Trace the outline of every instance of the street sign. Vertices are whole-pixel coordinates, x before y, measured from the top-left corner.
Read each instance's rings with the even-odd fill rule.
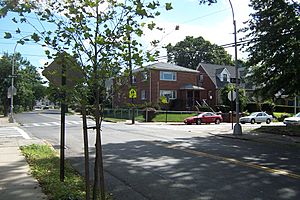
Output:
[[[236,92],[234,91],[230,91],[228,94],[228,98],[230,101],[234,101],[236,98]]]
[[[137,93],[135,89],[133,88],[132,87],[129,91],[129,98],[133,98],[131,99],[136,98],[137,98]]]
[[[77,63],[76,60],[69,55],[65,53],[66,54],[62,54],[56,58],[54,60],[51,64],[42,71],[42,73],[53,85],[57,86],[61,86],[62,84],[62,75],[63,77],[62,71],[62,67],[65,67],[66,85],[68,87],[73,87],[77,84],[83,81],[84,75],[84,73],[81,68]]]
[[[14,87],[10,86],[8,89],[7,96],[9,98],[11,98],[12,95],[16,95],[17,91],[17,89],[13,86]]]
[[[161,96],[161,101],[163,104],[167,104],[168,102],[167,97],[165,96]]]

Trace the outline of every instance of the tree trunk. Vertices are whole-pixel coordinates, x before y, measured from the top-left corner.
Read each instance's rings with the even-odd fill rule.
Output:
[[[89,148],[88,141],[88,129],[87,125],[86,110],[86,106],[84,105],[82,105],[82,113],[83,127],[83,131],[84,147],[85,165],[85,178],[86,196],[86,200],[90,200],[90,181],[89,164],[89,151],[88,146]]]
[[[99,182],[99,183],[94,182],[94,188],[95,186],[96,185],[101,186],[99,187],[101,195],[101,200],[105,200],[105,193],[104,178],[103,159],[102,155],[101,128],[102,116],[100,110],[100,94],[99,89],[97,86],[96,94],[95,111],[96,131],[96,154],[95,167],[97,163],[97,169],[94,171],[97,172],[98,177],[97,178]]]

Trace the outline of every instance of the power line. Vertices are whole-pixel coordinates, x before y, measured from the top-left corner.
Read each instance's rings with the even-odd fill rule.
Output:
[[[209,13],[205,15],[194,18],[183,22],[182,24],[185,24],[190,22],[195,21],[199,19],[201,19],[215,14],[223,12],[230,9],[231,8],[227,8],[225,9],[220,10],[213,12]]]

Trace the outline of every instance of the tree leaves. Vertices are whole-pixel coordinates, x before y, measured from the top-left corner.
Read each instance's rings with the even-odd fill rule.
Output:
[[[178,65],[193,69],[197,69],[196,68],[200,62],[206,62],[204,63],[231,65],[233,64],[231,57],[224,49],[224,48],[214,44],[212,44],[208,41],[207,41],[202,37],[195,38],[191,36],[187,36],[184,40],[177,43],[173,47],[170,43],[166,47],[167,51],[168,61],[176,63]]]
[[[250,77],[253,82],[260,86],[261,93],[268,97],[273,97],[279,90],[284,89],[286,95],[290,95],[299,94],[300,90],[300,81],[299,77],[300,71],[300,28],[299,13],[295,10],[295,6],[299,8],[300,4],[294,1],[294,3],[282,0],[274,1],[260,0],[262,1],[252,0],[250,5],[254,11],[251,15],[251,19],[247,23],[248,26],[242,30],[248,34],[246,39],[251,38],[246,49],[249,53],[249,62],[251,75]]]
[[[171,3],[167,3],[166,2],[165,7],[167,11],[173,9],[172,4]]]
[[[39,42],[40,40],[40,38],[38,34],[34,33],[31,35],[31,40],[32,38],[35,42]]]
[[[4,37],[5,39],[9,39],[12,38],[12,34],[8,32],[3,33],[5,34]]]

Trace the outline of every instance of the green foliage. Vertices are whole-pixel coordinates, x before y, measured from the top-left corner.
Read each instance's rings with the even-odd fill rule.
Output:
[[[273,112],[273,116],[279,121],[282,122],[285,118],[290,117],[291,117],[294,115],[290,113],[280,112]]]
[[[185,118],[193,116],[193,114],[182,114],[168,113],[167,116],[167,121],[170,122],[183,122],[183,121]],[[166,118],[166,114],[164,113],[160,113],[156,115],[152,121],[157,122],[165,122]]]
[[[228,98],[228,93],[231,91],[235,91],[235,85],[233,84],[228,84],[223,88],[221,90],[221,97],[222,101],[225,106],[231,107],[231,102]],[[246,96],[245,95],[245,90],[240,88],[239,91],[239,97],[240,111],[243,111],[246,106],[247,100]],[[233,105],[237,104],[236,103],[236,101],[233,101]],[[233,109],[235,110],[235,105]]]
[[[225,65],[233,65],[233,61],[231,59],[231,55],[226,52],[224,48],[219,46],[215,44],[212,44],[208,41],[207,41],[202,37],[195,38],[191,36],[187,36],[184,40],[177,43],[173,47],[170,43],[166,46],[168,59],[168,62],[173,62],[178,65],[193,69],[196,69],[199,63],[203,62],[206,63]]]
[[[17,94],[14,97],[14,104],[16,108],[20,108],[24,110],[32,109],[36,100],[42,99],[45,95],[45,88],[42,84],[41,78],[35,67],[30,64],[27,60],[23,59],[21,55],[17,53],[13,56],[5,53],[0,60],[0,92],[1,98],[0,102],[4,108],[4,114],[6,114],[9,106],[9,100],[7,97],[7,91],[11,84],[11,80],[10,76],[12,71],[12,63],[14,63],[14,72],[17,76],[14,80],[14,85],[17,90]]]
[[[250,5],[254,12],[250,15],[251,19],[247,23],[243,31],[249,34],[243,39],[251,39],[245,49],[249,52],[249,62],[251,75],[250,79],[258,85],[263,95],[267,97],[274,97],[274,94],[283,89],[285,94],[289,94],[292,95],[300,93],[300,47],[299,49],[300,43],[299,37],[300,33],[300,28],[299,11],[300,5],[299,1],[292,1],[278,0],[274,1],[264,0],[251,0]]]
[[[83,177],[76,171],[72,167],[68,161],[65,161],[65,177],[64,182],[60,182],[60,160],[58,156],[57,152],[47,145],[39,145],[33,144],[28,146],[22,146],[21,150],[27,161],[29,163],[32,175],[37,179],[41,186],[43,191],[47,195],[49,199],[54,200],[80,199],[85,199],[85,189]],[[107,194],[107,200],[111,199]]]
[[[60,171],[60,161],[58,156],[56,152],[46,145],[32,145],[21,147],[21,151],[25,156],[29,164],[33,175],[39,182],[42,187],[42,189],[49,198],[54,200],[57,199],[83,199],[85,194],[84,189],[84,182],[82,178],[71,166],[67,161],[65,167],[65,181],[61,183],[59,177]]]

